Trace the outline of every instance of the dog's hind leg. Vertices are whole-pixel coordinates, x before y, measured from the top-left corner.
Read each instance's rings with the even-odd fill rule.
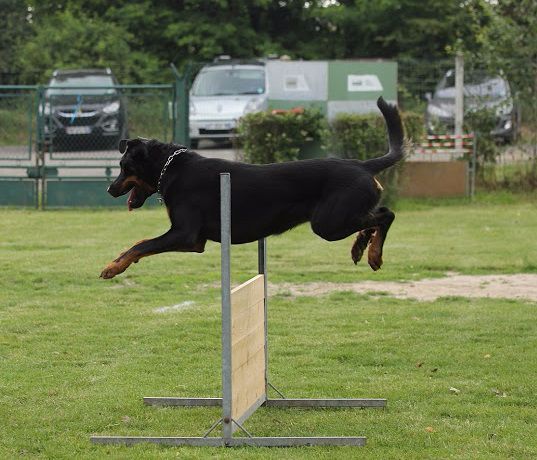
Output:
[[[369,212],[357,209],[355,203],[359,201],[350,196],[334,196],[317,207],[311,219],[312,230],[321,237],[329,241],[335,241],[345,238],[355,232],[359,232],[356,240],[351,250],[351,257],[355,264],[360,260],[369,243],[368,262],[373,270],[378,270],[382,264],[382,253],[384,241],[395,216],[388,208],[382,207]]]
[[[351,249],[351,257],[355,265],[360,261],[365,250],[369,244],[372,237],[375,232],[375,228],[370,228],[368,229],[362,230],[358,232],[356,239]]]
[[[368,262],[371,268],[376,271],[382,266],[382,259],[383,245],[389,229],[395,218],[395,214],[387,208],[381,207],[374,211],[370,221],[371,227],[361,230],[358,234],[355,242],[351,250],[351,257],[355,264],[360,260],[368,244],[369,244],[368,258]]]
[[[371,243],[375,243],[370,251],[367,258],[370,259],[370,265],[373,264],[378,269],[382,264],[382,250],[386,236],[391,225],[395,218],[395,214],[385,207],[375,210],[372,217],[376,220],[377,225],[359,231],[352,246],[351,253],[352,260],[355,265],[359,262],[367,247]]]

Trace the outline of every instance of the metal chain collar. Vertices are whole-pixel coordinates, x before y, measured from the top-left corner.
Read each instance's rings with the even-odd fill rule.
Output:
[[[183,148],[185,149],[180,149],[173,152],[173,154],[169,156],[166,162],[161,171],[157,186],[157,194],[159,195],[158,200],[162,205],[163,201],[161,190],[161,181],[165,173],[167,168],[174,158],[176,156],[187,151],[189,149]]]

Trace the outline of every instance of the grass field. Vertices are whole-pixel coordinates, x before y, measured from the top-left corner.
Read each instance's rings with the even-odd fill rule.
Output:
[[[77,458],[367,458],[537,458],[537,304],[511,300],[444,298],[431,303],[396,299],[386,295],[359,295],[346,292],[317,297],[293,297],[283,294],[271,297],[269,316],[270,372],[272,383],[290,397],[387,397],[387,410],[286,410],[261,408],[245,425],[256,436],[367,435],[366,448],[221,449],[93,446],[89,441],[90,434],[199,436],[220,416],[218,408],[180,409],[143,407],[141,396],[219,396],[220,385],[219,245],[210,243],[205,254],[169,254],[146,258],[112,281],[98,279],[101,268],[131,243],[167,230],[166,212],[161,208],[128,213],[124,210],[68,210],[62,211],[0,210],[0,457]],[[402,202],[386,244],[383,270],[374,274],[364,263],[354,267],[349,254],[351,240],[328,244],[313,235],[307,226],[268,240],[270,282],[409,280],[442,276],[447,270],[470,274],[537,272],[537,206],[532,198],[493,195],[472,204],[460,202]],[[233,246],[233,281],[238,285],[256,272],[256,245]],[[158,313],[156,308],[190,301],[184,309]]]

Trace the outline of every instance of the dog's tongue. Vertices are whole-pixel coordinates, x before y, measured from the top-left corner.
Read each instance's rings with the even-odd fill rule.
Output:
[[[127,202],[129,212],[130,211],[132,211],[132,202],[135,198],[135,188],[134,186],[130,193]]]

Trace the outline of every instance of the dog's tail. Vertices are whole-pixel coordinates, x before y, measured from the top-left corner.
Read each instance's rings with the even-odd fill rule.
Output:
[[[396,106],[388,104],[382,97],[378,97],[377,104],[385,119],[387,127],[389,143],[389,150],[387,154],[381,157],[376,158],[364,161],[363,165],[371,174],[376,174],[393,165],[403,158],[404,154],[404,149],[403,145],[404,139],[404,135],[403,128],[399,112]]]

